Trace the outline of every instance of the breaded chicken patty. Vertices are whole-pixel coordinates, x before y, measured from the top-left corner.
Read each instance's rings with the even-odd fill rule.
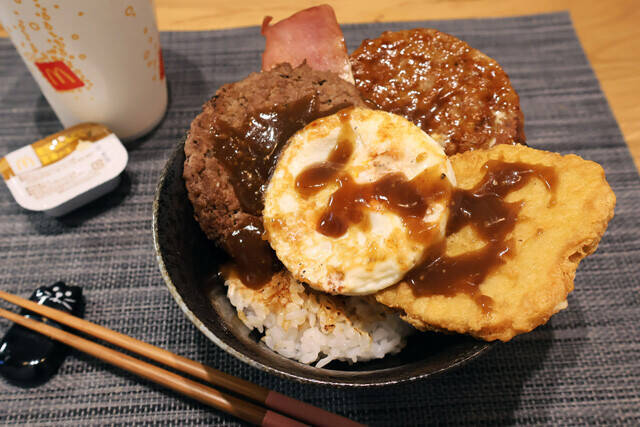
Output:
[[[378,301],[403,313],[403,319],[421,330],[444,330],[469,334],[481,339],[507,341],[517,334],[527,332],[544,323],[555,313],[567,307],[566,295],[573,290],[575,273],[580,261],[595,250],[614,212],[615,196],[607,182],[602,166],[574,155],[563,156],[518,145],[500,145],[488,150],[472,151],[450,157],[459,189],[471,189],[486,176],[483,167],[491,161],[524,164],[551,168],[556,176],[551,189],[542,179],[531,179],[522,188],[507,195],[504,200],[519,207],[511,233],[507,236],[511,244],[510,255],[478,284],[476,296],[461,292],[452,294],[446,289],[420,294],[405,281],[375,294]],[[446,237],[446,256],[456,256],[474,251],[487,244],[467,226]],[[489,310],[477,302],[482,298],[491,302]]]

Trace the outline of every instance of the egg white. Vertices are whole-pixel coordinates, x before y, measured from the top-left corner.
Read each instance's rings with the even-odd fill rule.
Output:
[[[317,289],[334,294],[359,295],[374,293],[399,281],[420,259],[425,245],[412,239],[401,218],[380,205],[366,210],[368,221],[363,221],[363,225],[353,225],[339,238],[328,237],[316,231],[318,220],[337,186],[332,184],[306,199],[297,192],[295,186],[296,177],[308,166],[326,160],[336,144],[342,125],[340,117],[336,114],[314,121],[292,137],[282,154],[265,193],[264,224],[268,240],[279,258],[295,278]],[[455,178],[450,163],[440,145],[420,129],[402,117],[387,112],[356,108],[349,111],[349,124],[355,132],[355,149],[345,168],[357,183],[373,182],[390,173],[403,172],[409,180],[425,170],[434,168],[455,186]],[[445,228],[448,212],[447,199],[430,206],[423,221],[437,225],[440,238],[444,237]]]

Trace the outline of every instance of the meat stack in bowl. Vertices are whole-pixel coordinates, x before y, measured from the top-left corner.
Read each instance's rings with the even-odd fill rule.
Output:
[[[228,297],[244,324],[262,333],[262,342],[281,355],[320,367],[336,359],[358,363],[401,351],[407,336],[417,329],[468,334],[480,339],[507,341],[546,322],[549,317],[565,307],[579,261],[594,251],[613,214],[615,198],[599,165],[573,155],[563,156],[526,147],[518,96],[500,64],[455,37],[432,29],[386,32],[376,39],[366,40],[349,57],[335,15],[329,6],[310,8],[272,26],[268,17],[261,28],[266,40],[262,71],[221,87],[192,123],[185,147],[184,180],[201,230],[228,253],[233,261],[222,268]]]

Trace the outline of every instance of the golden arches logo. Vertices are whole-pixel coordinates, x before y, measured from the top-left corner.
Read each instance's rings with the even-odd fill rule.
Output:
[[[37,162],[33,159],[33,157],[26,155],[25,155],[14,161],[14,164],[18,172],[20,172],[24,170],[26,170],[39,166]]]
[[[75,89],[84,86],[84,82],[76,76],[70,68],[63,61],[54,61],[52,62],[36,62],[35,64],[41,72],[44,77],[48,80],[55,90],[59,91],[63,91]]]
[[[51,81],[55,81],[58,85],[62,85],[71,83],[75,82],[75,78],[63,69],[55,68],[53,69],[49,69],[45,70],[45,75],[47,79]]]

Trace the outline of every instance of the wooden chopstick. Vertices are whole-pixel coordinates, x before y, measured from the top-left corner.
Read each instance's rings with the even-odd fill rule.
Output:
[[[341,416],[233,376],[192,360],[69,314],[34,302],[0,290],[0,298],[82,332],[120,347],[220,387],[249,398],[267,407],[310,424],[324,427],[341,426],[355,427],[363,425]],[[113,364],[113,362],[102,357],[103,353],[94,354],[72,344],[79,340],[120,355],[139,363],[177,377],[182,381],[197,385],[246,406],[250,404],[169,372],[92,342],[5,310],[2,310],[1,315],[8,318],[5,314],[12,315],[10,319],[24,326],[35,330],[89,354]],[[68,334],[72,343],[56,338],[53,334],[59,333]],[[25,325],[24,321],[34,322],[37,329]],[[226,411],[225,407],[220,407],[208,401],[202,402]],[[54,330],[51,334],[43,332],[42,326]],[[282,416],[272,411],[265,411],[268,416]],[[138,372],[118,364],[117,365],[137,374]],[[201,401],[194,395],[175,389]],[[160,384],[176,389],[167,383],[159,382]],[[154,381],[156,380],[140,373],[140,375]],[[20,321],[15,320],[16,316]]]
[[[226,394],[158,367],[59,329],[0,308],[0,316],[61,342],[69,346],[116,366],[171,389],[254,424],[264,426],[305,426],[307,425],[256,405]]]

